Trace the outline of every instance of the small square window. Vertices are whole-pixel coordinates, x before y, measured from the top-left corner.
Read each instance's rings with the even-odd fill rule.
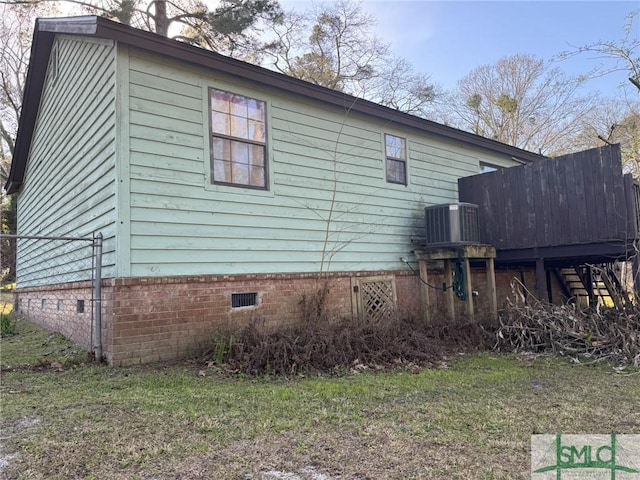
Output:
[[[57,309],[58,311],[62,311],[63,310],[63,306],[64,302],[63,300],[58,300],[57,305]]]
[[[385,134],[386,177],[387,183],[393,183],[407,185],[407,179],[406,162],[407,158],[406,141],[404,138],[388,134]]]
[[[83,300],[77,300],[77,313],[84,313],[85,311],[85,301]]]
[[[231,296],[231,303],[232,308],[236,308],[252,306],[257,306],[257,292],[253,292],[251,293],[233,293]]]
[[[46,299],[42,299],[41,302],[41,309],[44,310],[46,306]]]

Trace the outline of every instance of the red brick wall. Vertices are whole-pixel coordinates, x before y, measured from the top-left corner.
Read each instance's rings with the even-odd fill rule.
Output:
[[[329,274],[320,279],[317,274],[287,274],[116,279],[113,285],[111,309],[105,316],[114,319],[107,334],[113,344],[107,353],[108,361],[117,364],[143,363],[188,356],[212,344],[213,337],[221,331],[232,331],[255,321],[266,329],[299,321],[302,316],[301,301],[304,295],[308,298],[318,292],[328,281],[329,291],[326,303],[331,316],[352,316],[351,278],[355,276],[388,275],[388,271],[349,274]],[[396,278],[399,309],[415,311],[419,310],[419,297],[415,295],[416,278],[401,271]],[[258,293],[256,306],[231,308],[232,293],[254,293]]]
[[[352,277],[395,276],[398,310],[404,313],[422,315],[421,283],[413,271],[385,272],[331,273],[319,278],[318,274],[278,274],[143,278],[125,278],[105,280],[103,286],[103,352],[109,363],[116,365],[153,362],[188,357],[211,345],[214,337],[221,332],[232,331],[254,321],[268,329],[302,320],[301,299],[317,293],[327,281],[330,289],[326,303],[331,316],[352,316]],[[19,311],[35,322],[65,335],[87,349],[91,347],[91,287],[87,282],[18,290]],[[512,280],[522,278],[518,271],[496,271],[499,309],[504,307],[508,296],[513,297]],[[473,270],[472,286],[479,294],[473,298],[475,311],[480,314],[488,310],[485,270]],[[254,293],[258,293],[256,306],[231,308],[231,293]],[[445,292],[436,289],[430,289],[431,313],[447,312]],[[442,271],[429,271],[429,283],[437,288],[442,285]],[[535,293],[535,273],[527,270],[524,274],[526,288]],[[466,315],[465,302],[456,300],[456,315]],[[77,313],[77,300],[85,300],[85,313]],[[516,281],[514,289],[521,291],[522,287]]]
[[[15,304],[16,312],[53,331],[58,332],[71,339],[83,348],[91,350],[92,311],[93,307],[92,298],[92,290],[90,282],[78,282],[59,285],[21,289],[16,293]],[[78,312],[78,301],[84,301],[84,312]]]

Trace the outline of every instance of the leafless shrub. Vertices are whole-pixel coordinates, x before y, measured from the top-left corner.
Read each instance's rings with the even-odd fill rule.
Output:
[[[224,363],[228,369],[254,374],[259,373],[268,373],[289,375],[309,371],[332,372],[337,370],[355,368],[378,368],[429,364],[441,360],[443,356],[457,352],[484,349],[489,346],[479,324],[466,321],[427,323],[422,319],[398,314],[384,321],[370,322],[354,319],[339,319],[323,317],[314,322],[304,322],[269,332],[254,324],[235,334],[233,346],[225,353]],[[217,357],[213,348],[207,355],[207,361]]]
[[[302,319],[307,324],[311,323],[326,322],[329,320],[329,313],[327,308],[328,296],[330,292],[330,287],[329,282],[323,281],[321,285],[316,291],[308,293],[306,292],[302,294],[299,303]]]
[[[513,302],[500,317],[500,324],[496,332],[497,342],[494,348],[519,352],[546,352],[556,354],[586,357],[595,360],[607,360],[620,365],[629,365],[640,366],[640,309],[624,311],[607,308],[599,308],[582,310],[574,304],[552,305],[534,301],[533,303]]]

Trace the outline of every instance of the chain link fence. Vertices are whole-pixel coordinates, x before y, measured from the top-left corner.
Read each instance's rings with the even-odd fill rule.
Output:
[[[98,360],[102,357],[101,324],[102,315],[101,300],[102,234],[98,233],[90,237],[47,236],[0,234],[0,286],[3,293],[2,301],[6,305],[8,296],[12,297],[13,306],[17,313],[47,327],[60,332],[80,343],[91,344],[91,348]]]
[[[2,236],[0,239],[0,314],[10,314],[13,309],[13,292],[15,285],[15,271],[16,259],[15,255],[16,249],[16,239]]]

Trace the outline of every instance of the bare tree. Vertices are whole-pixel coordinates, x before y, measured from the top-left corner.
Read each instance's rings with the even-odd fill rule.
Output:
[[[640,92],[640,37],[637,25],[637,19],[640,14],[640,9],[631,12],[627,15],[621,40],[602,41],[581,46],[569,51],[562,52],[556,57],[564,59],[583,54],[593,54],[598,63],[586,76],[586,78],[600,77],[618,71],[627,71],[629,75],[629,80]]]
[[[621,149],[623,170],[627,173],[632,173],[636,178],[640,178],[640,101],[621,98],[608,100],[592,111],[588,118],[584,120],[582,130],[578,136],[573,139],[564,153],[602,146],[606,144],[620,143]]]
[[[351,0],[339,0],[333,4],[324,4],[305,14],[290,12],[272,28],[277,38],[272,44],[270,66],[285,74],[369,100],[400,110],[427,117],[431,105],[438,92],[427,75],[415,72],[406,60],[393,56],[389,45],[374,34],[375,19],[362,10],[361,5]]]
[[[640,178],[640,105],[636,104],[634,109],[630,110],[616,122],[612,122],[608,130],[606,138],[604,133],[596,135],[602,143],[619,143],[621,146],[622,164],[625,173],[632,173],[635,178]]]
[[[581,83],[577,78],[567,77],[557,69],[550,69],[545,62],[529,54],[519,54],[501,59],[495,64],[478,67],[458,82],[457,88],[452,97],[450,121],[460,128],[524,149],[544,154],[551,154],[564,150],[566,138],[574,138],[581,132],[582,122],[594,108],[597,99],[593,97],[583,97],[579,95]]]
[[[36,16],[54,13],[52,7],[0,5],[0,190],[0,233],[15,233],[17,226],[17,205],[14,196],[6,196],[3,188],[9,174],[21,109],[24,84],[28,65],[33,26]],[[4,237],[0,242],[0,283],[15,280],[15,241]]]
[[[355,82],[365,81],[373,76],[381,60],[389,54],[389,47],[371,32],[374,21],[372,17],[363,12],[359,5],[347,0],[340,0],[332,5],[322,5],[313,12],[303,15],[292,13],[283,21],[282,27],[275,29],[283,48],[276,47],[277,51],[273,64],[280,71],[292,76],[333,89],[343,91]]]
[[[50,6],[45,7],[29,5],[18,6],[0,5],[0,150],[0,179],[3,185],[7,178],[13,150],[21,108],[23,89],[28,65],[33,27],[36,17],[52,14],[56,11]]]
[[[426,118],[433,118],[435,105],[443,98],[443,93],[439,87],[433,83],[428,75],[420,73],[416,73],[410,63],[405,59],[398,57],[390,57],[380,69],[378,77],[360,85],[361,96],[380,104],[401,111]]]

